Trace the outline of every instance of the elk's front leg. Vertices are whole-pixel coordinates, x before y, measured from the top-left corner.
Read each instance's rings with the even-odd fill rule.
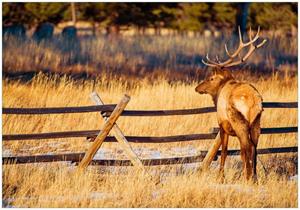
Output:
[[[228,143],[228,139],[229,135],[226,133],[222,127],[220,127],[220,134],[222,145],[221,157],[220,170],[220,175],[223,179],[224,177],[224,170],[225,162],[227,155]]]

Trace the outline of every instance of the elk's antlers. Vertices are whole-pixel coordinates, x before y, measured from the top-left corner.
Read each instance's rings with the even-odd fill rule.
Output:
[[[260,43],[258,45],[254,45],[254,42],[258,40],[259,37],[260,27],[258,27],[258,30],[254,38],[252,38],[252,33],[251,28],[250,26],[249,35],[249,42],[245,43],[243,43],[240,27],[238,27],[239,35],[239,46],[236,51],[232,54],[229,53],[226,43],[225,45],[225,49],[226,53],[229,57],[229,59],[221,63],[216,55],[216,61],[209,59],[208,54],[206,56],[207,62],[202,59],[202,62],[206,65],[212,67],[216,67],[221,68],[234,66],[239,64],[243,62],[247,59],[248,59],[250,55],[254,52],[255,49],[259,48],[265,44],[267,40],[265,39]],[[234,61],[235,58],[240,55],[239,55],[243,48],[247,47],[250,46],[248,51],[245,55],[245,56],[241,58],[239,57],[239,60]]]

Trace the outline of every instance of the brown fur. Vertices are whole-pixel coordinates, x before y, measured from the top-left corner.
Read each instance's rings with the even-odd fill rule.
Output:
[[[225,69],[223,70],[215,69],[212,75],[208,76],[205,80],[198,85],[195,90],[201,94],[210,94],[212,97],[217,109],[217,115],[220,128],[220,134],[222,141],[222,146],[220,172],[223,174],[224,166],[227,154],[228,136],[237,136],[240,142],[241,152],[241,157],[243,161],[243,168],[245,177],[247,180],[251,177],[256,178],[256,171],[257,153],[256,149],[260,132],[260,121],[262,110],[262,97],[254,87],[247,83],[243,83],[235,80],[229,70]]]

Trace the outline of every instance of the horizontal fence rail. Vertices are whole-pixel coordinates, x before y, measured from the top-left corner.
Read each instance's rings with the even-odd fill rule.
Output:
[[[51,133],[31,134],[9,135],[3,135],[3,140],[5,141],[20,140],[35,140],[40,139],[59,138],[82,137],[84,137],[95,138],[99,132],[99,130],[95,130],[91,131],[84,131],[62,132]],[[129,142],[138,143],[160,143],[167,142],[188,141],[200,139],[213,139],[217,136],[216,135],[215,133],[209,133],[205,134],[193,134],[185,135],[169,136],[159,137],[137,136],[125,136],[126,138]],[[116,137],[108,136],[105,140],[105,142],[116,142],[118,141],[114,138]]]
[[[8,164],[12,163],[15,164],[36,163],[51,162],[66,161],[74,163],[80,162],[83,157],[85,153],[72,153],[70,154],[64,154],[46,155],[24,156],[18,156],[2,157],[3,164]],[[177,164],[188,163],[201,162],[204,158],[208,151],[201,151],[199,155],[195,156],[175,157],[156,159],[141,159],[144,165],[162,165]],[[130,160],[112,159],[93,159],[91,163],[93,165],[104,165],[108,166],[111,165],[113,166],[118,165],[131,166],[132,164]],[[294,153],[298,151],[298,147],[285,147],[281,148],[267,148],[257,149],[258,154],[286,153]],[[240,151],[238,150],[228,150],[228,155],[232,156],[239,155]],[[217,161],[217,156],[213,159]],[[221,151],[218,151],[219,156]]]
[[[263,108],[298,108],[298,102],[263,102],[262,105],[263,103]]]
[[[106,112],[112,112],[116,105],[114,104],[109,104],[107,105],[88,106],[76,107],[66,107],[38,108],[2,108],[3,114],[15,114],[19,115],[28,114],[57,114],[76,113],[95,112],[101,112],[99,111]]]
[[[290,133],[297,133],[298,131],[298,127],[275,127],[271,128],[261,128],[261,134],[273,134]],[[219,128],[213,128],[212,133],[217,133],[219,132]]]
[[[36,140],[40,139],[59,138],[69,138],[84,137],[95,138],[99,134],[100,130],[90,130],[86,131],[77,131],[55,132],[50,133],[30,134],[25,134],[3,135],[2,138],[4,141],[23,140]],[[213,130],[211,133],[195,134],[182,135],[170,136],[155,137],[141,136],[125,136],[129,142],[138,143],[164,143],[171,142],[186,141],[210,139],[214,139],[219,131],[219,128],[213,128]],[[291,133],[298,133],[298,127],[277,127],[275,128],[261,128],[261,134],[270,134]],[[116,142],[115,137],[109,136],[105,138],[105,142]]]
[[[260,154],[264,154],[281,153],[291,153],[298,152],[298,147],[283,147],[279,148],[269,148],[257,149],[257,153]],[[240,150],[228,150],[228,155],[233,156],[238,155],[240,154]],[[221,151],[219,150],[217,154],[217,155],[221,155]]]
[[[20,115],[31,114],[60,114],[73,113],[96,112],[107,112],[107,117],[112,112],[116,105],[114,104],[109,104],[107,105],[88,106],[76,107],[64,107],[42,108],[3,108],[2,111],[3,114],[16,114]],[[201,108],[189,109],[167,110],[124,110],[120,116],[161,116],[180,115],[184,115],[201,114],[214,112],[216,111],[215,107],[205,107]],[[263,102],[263,108],[298,108],[298,102]]]
[[[200,114],[216,112],[216,108],[214,107],[205,107],[201,108],[189,109],[171,110],[124,110],[124,112],[120,115],[125,116],[163,116],[182,115],[187,115]]]
[[[216,112],[216,108],[214,107],[204,107],[202,108],[189,109],[173,110],[124,110],[124,112],[120,115],[125,116],[161,116],[180,115],[181,115],[202,114]],[[298,103],[296,102],[263,102],[263,108],[298,108]]]

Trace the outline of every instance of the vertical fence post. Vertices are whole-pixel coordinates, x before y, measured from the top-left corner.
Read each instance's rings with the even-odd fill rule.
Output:
[[[144,167],[141,161],[138,157],[134,152],[131,147],[118,125],[115,123],[112,129],[113,134],[116,138],[117,140],[120,144],[122,148],[126,153],[130,159],[133,165],[139,168],[140,169],[144,170]],[[92,92],[90,96],[94,103],[95,103],[98,105],[104,105],[104,103],[96,92]],[[105,119],[103,120],[107,121],[107,118],[104,113],[102,115],[100,112],[100,115]]]
[[[220,148],[221,144],[220,132],[219,131],[214,141],[212,146],[209,149],[203,161],[202,166],[203,170],[207,170],[217,153],[219,148]]]
[[[101,146],[107,136],[114,125],[114,124],[123,111],[130,100],[130,97],[126,95],[124,95],[124,96],[120,102],[117,105],[113,111],[109,118],[105,123],[103,127],[93,143],[86,153],[84,157],[79,164],[79,169],[85,169],[90,163],[98,150]]]

